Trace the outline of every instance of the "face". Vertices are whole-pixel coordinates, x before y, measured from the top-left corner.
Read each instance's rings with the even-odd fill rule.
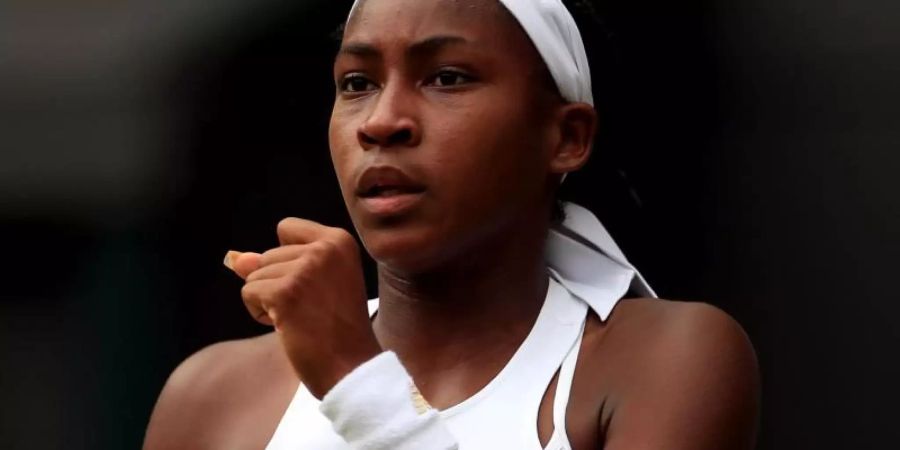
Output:
[[[540,220],[548,215],[553,188],[559,177],[549,169],[559,132],[554,123],[554,108],[561,104],[548,87],[546,70],[527,36],[496,0],[368,0],[358,7],[346,29],[342,45],[334,65],[334,78],[337,89],[329,133],[331,153],[348,211],[369,253],[381,264],[406,272],[430,269],[502,235],[525,221]]]

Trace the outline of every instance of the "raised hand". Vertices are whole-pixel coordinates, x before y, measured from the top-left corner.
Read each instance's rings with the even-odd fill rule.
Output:
[[[358,244],[347,231],[296,218],[281,220],[277,228],[280,246],[261,254],[232,252],[227,253],[225,263],[246,282],[241,292],[244,303],[253,318],[264,324],[273,326],[280,337],[284,350],[301,380],[315,397],[321,399],[344,375],[382,351],[373,332],[366,305],[366,296]]]

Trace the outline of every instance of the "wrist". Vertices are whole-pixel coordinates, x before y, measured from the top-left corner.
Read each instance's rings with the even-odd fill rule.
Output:
[[[351,353],[346,353],[339,355],[332,354],[320,359],[309,367],[301,371],[301,380],[311,394],[316,398],[320,400],[339,382],[355,369],[383,352],[380,346],[376,343],[355,350]]]
[[[322,400],[319,409],[332,423],[333,428],[352,448],[409,450],[428,449],[459,449],[458,444],[436,411],[426,405],[424,399],[418,400],[414,383],[394,352],[385,351],[358,367],[338,383]]]

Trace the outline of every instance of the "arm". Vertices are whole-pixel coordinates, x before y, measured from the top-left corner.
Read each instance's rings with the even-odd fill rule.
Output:
[[[159,397],[148,426],[144,446],[145,450],[179,449],[262,448],[271,437],[284,411],[296,392],[297,377],[284,357],[276,336],[269,334],[263,336],[220,343],[209,346],[189,357],[171,374]]]
[[[185,448],[211,448],[209,444],[204,444],[206,427],[202,422],[209,419],[215,408],[211,400],[216,397],[207,394],[218,375],[212,372],[216,366],[213,362],[222,359],[225,344],[216,344],[193,355],[179,365],[168,379],[156,403],[147,428],[143,446],[144,450],[155,450]]]
[[[678,311],[668,319],[642,354],[629,375],[630,380],[608,421],[604,448],[608,450],[649,450],[653,449],[688,450],[752,449],[754,445],[759,405],[759,384],[757,363],[752,346],[740,326],[724,312],[705,304],[681,304]]]

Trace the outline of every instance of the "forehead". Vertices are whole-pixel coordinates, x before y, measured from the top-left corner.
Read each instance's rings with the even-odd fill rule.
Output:
[[[459,35],[488,43],[523,43],[515,41],[525,40],[525,45],[531,45],[524,32],[520,30],[515,20],[497,0],[361,0],[352,14],[345,30],[344,39],[386,43],[393,41],[407,41],[429,35],[440,34]]]

